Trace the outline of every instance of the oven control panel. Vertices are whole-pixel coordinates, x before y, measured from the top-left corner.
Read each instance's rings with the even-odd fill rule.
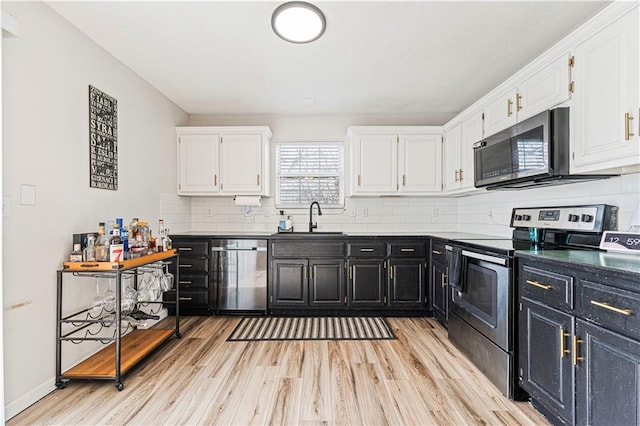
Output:
[[[512,214],[511,223],[511,227],[516,228],[534,228],[566,230],[589,232],[602,232],[616,227],[617,221],[617,207],[606,205],[590,205],[584,206],[547,207],[541,208],[514,208]]]

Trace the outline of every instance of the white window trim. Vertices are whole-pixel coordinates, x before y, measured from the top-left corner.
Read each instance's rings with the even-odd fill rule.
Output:
[[[280,145],[302,145],[306,144],[315,145],[340,145],[342,148],[342,162],[340,171],[341,175],[340,196],[341,204],[334,204],[330,205],[321,203],[321,207],[323,211],[330,211],[329,214],[334,213],[342,213],[345,208],[345,198],[346,176],[345,177],[346,148],[344,140],[313,140],[291,139],[285,140],[277,140],[275,146],[275,165],[274,169],[275,175],[275,206],[277,210],[301,211],[308,210],[310,204],[283,204],[279,203],[280,195],[280,181],[278,149]]]

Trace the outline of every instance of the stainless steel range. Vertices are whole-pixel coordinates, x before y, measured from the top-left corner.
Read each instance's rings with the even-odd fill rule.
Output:
[[[617,229],[617,207],[601,204],[597,205],[531,208],[513,208],[510,227],[514,228],[512,239],[480,240],[456,240],[451,246],[452,253],[449,268],[449,285],[450,289],[448,329],[450,339],[508,398],[518,398],[515,345],[517,334],[514,306],[517,299],[515,281],[514,254],[516,250],[549,250],[584,249],[597,250],[603,231]]]

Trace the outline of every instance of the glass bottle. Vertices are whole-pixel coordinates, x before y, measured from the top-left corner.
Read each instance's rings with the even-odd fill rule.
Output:
[[[169,236],[169,231],[166,227],[165,229],[164,242],[164,250],[171,250],[172,248],[172,241],[170,237]]]
[[[119,262],[124,260],[124,247],[122,238],[120,236],[120,226],[116,223],[113,227],[113,235],[109,242],[109,262]]]
[[[88,262],[96,261],[95,244],[95,237],[92,233],[87,236],[87,245],[83,251],[83,261]]]
[[[81,244],[77,243],[73,245],[73,250],[70,255],[70,261],[73,262],[82,262],[83,257],[82,255]]]
[[[99,223],[98,236],[95,242],[95,255],[96,261],[103,262],[109,261],[109,240],[105,234],[105,226],[104,222]]]
[[[164,250],[165,248],[165,244],[164,240],[165,234],[164,221],[163,219],[159,219],[158,231],[156,239],[156,243],[157,251],[159,252]]]

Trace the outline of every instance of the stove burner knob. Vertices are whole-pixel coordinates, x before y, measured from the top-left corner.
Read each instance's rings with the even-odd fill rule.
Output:
[[[523,214],[525,215],[522,215],[522,219],[523,221],[527,221],[531,220],[531,216],[527,214]]]
[[[523,220],[523,216],[518,214],[517,213],[514,217],[514,220],[519,221]]]
[[[573,214],[569,214],[568,217],[568,221],[571,222],[578,222],[580,219],[581,218],[577,215]]]
[[[592,215],[584,214],[581,216],[581,220],[584,222],[591,222],[593,221],[593,217]]]

